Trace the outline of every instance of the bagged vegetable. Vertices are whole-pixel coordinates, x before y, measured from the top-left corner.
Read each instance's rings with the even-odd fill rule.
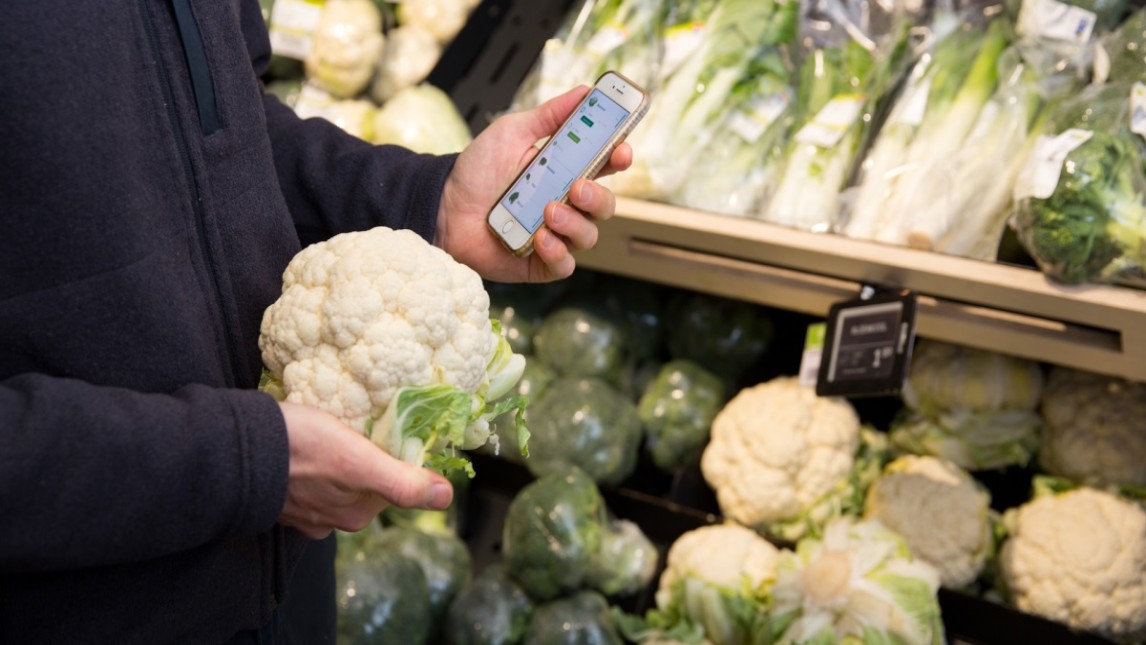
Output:
[[[916,342],[908,379],[903,391],[905,409],[892,423],[890,438],[892,446],[902,453],[936,455],[969,470],[980,470],[1027,464],[1038,447],[1041,422],[1036,409],[1042,392],[1043,376],[1041,367],[1032,361],[1006,355],[929,340]]]
[[[486,569],[456,595],[449,608],[444,629],[443,640],[446,645],[511,645],[522,642],[534,604],[523,590],[507,576],[503,567],[491,566]]]
[[[540,605],[532,613],[523,641],[523,645],[565,645],[571,643],[590,645],[622,645],[623,641],[614,625],[607,600],[599,593],[589,590],[581,590],[568,597],[553,600]]]
[[[1092,85],[1055,111],[1051,133],[1040,137],[1015,186],[1016,207],[1011,222],[1021,242],[1043,271],[1062,282],[1123,282],[1146,286],[1146,170],[1143,165],[1146,149],[1141,132],[1146,126],[1146,84],[1114,81],[1105,85]]]
[[[673,360],[661,367],[655,378],[647,387],[638,404],[638,413],[646,434],[646,446],[655,465],[662,470],[672,472],[684,466],[707,441],[712,423],[725,401],[725,383],[719,378],[693,362],[685,360]]]
[[[395,144],[426,154],[446,154],[460,152],[471,142],[472,136],[468,126],[447,94],[429,83],[401,89],[375,112],[373,142],[377,144]]]
[[[403,89],[418,85],[424,81],[441,57],[442,48],[431,33],[415,26],[399,26],[388,33],[380,62],[370,87],[370,95],[378,104],[383,104]]]
[[[336,560],[337,616],[338,642],[359,645],[382,642],[418,644],[427,642],[430,634],[431,614],[427,582],[421,566],[413,559],[399,553],[377,548],[371,531],[365,530],[357,534],[338,533],[338,555]]]
[[[606,486],[618,485],[632,473],[636,465],[642,434],[641,424],[635,404],[610,384],[598,378],[562,377],[550,383],[530,405],[530,453],[526,465],[536,477],[569,466],[576,466],[596,483]]]

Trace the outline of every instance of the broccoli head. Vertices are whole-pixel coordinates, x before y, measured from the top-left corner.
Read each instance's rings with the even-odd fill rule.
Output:
[[[1127,137],[1095,129],[1090,139],[1067,155],[1056,190],[1046,199],[1033,198],[1021,204],[1017,213],[1016,224],[1020,240],[1045,272],[1064,282],[1078,283],[1090,280],[1108,281],[1127,275],[1140,275],[1146,264],[1146,208],[1143,204],[1145,181],[1140,148]]]
[[[338,642],[350,644],[367,643],[426,643],[430,633],[430,605],[426,577],[416,561],[400,553],[380,548],[367,530],[355,535],[338,533],[339,548],[336,562]]]
[[[581,587],[590,563],[600,550],[606,530],[606,505],[593,480],[577,467],[567,467],[542,476],[522,489],[511,502],[507,510],[503,530],[503,559],[508,574],[536,601],[545,601]]]
[[[538,607],[533,613],[524,640],[524,645],[619,645],[623,642],[613,622],[608,603],[602,595],[593,591],[583,590],[569,597],[551,601]]]
[[[426,581],[429,611],[433,626],[439,625],[456,593],[470,580],[471,556],[465,543],[451,533],[437,531],[427,532],[408,527],[392,526],[381,531],[375,539],[375,550],[399,554],[408,558],[420,566]]]
[[[638,406],[639,417],[647,434],[646,445],[655,465],[660,469],[671,472],[683,467],[694,454],[707,442],[712,422],[725,401],[725,384],[720,378],[692,361],[674,360],[662,366],[656,377],[646,388]]]
[[[537,476],[551,471],[556,467],[571,465],[580,468],[597,483],[604,485],[617,485],[634,471],[640,447],[642,428],[635,403],[601,378],[562,377],[555,380],[529,405],[528,419],[531,434],[530,456],[525,465]]]
[[[458,594],[450,605],[444,632],[444,640],[447,645],[509,645],[521,642],[533,610],[533,603],[525,592],[509,578],[502,567],[496,565],[487,568],[468,586]]]

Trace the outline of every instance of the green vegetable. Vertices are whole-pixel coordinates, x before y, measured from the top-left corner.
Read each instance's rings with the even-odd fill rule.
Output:
[[[657,91],[648,115],[630,139],[634,152],[634,166],[614,179],[617,190],[631,196],[662,199],[672,194],[686,181],[696,158],[711,144],[729,107],[742,104],[756,86],[756,77],[765,69],[781,74],[787,72],[777,47],[794,41],[797,30],[798,3],[769,0],[722,0],[702,19],[703,33],[701,42]]]
[[[389,643],[405,643],[416,645],[428,642],[431,624],[431,614],[426,576],[417,561],[400,553],[379,548],[368,530],[357,534],[338,533],[338,554],[336,562],[338,642],[350,644]]]
[[[530,404],[531,452],[526,464],[530,471],[539,476],[565,465],[577,466],[600,485],[617,485],[631,474],[636,464],[642,432],[640,420],[634,403],[608,383],[598,378],[563,377],[554,381]]]
[[[532,614],[523,643],[527,645],[621,645],[623,642],[613,623],[607,600],[596,591],[582,590],[569,597],[551,601],[536,608]]]
[[[762,358],[771,344],[774,334],[773,324],[764,308],[746,302],[695,292],[682,292],[670,302],[667,344],[671,358],[689,360],[733,383]]]
[[[1037,410],[1044,382],[1042,368],[1035,362],[992,352],[932,341],[917,341],[912,361],[910,375],[903,392],[906,408],[892,423],[890,442],[900,452],[942,457],[968,470],[984,470],[1028,463],[1039,444],[1040,419]]]
[[[1126,111],[1130,88],[1127,84],[1115,84],[1086,92],[1078,107],[1087,110],[1086,123],[1076,123],[1091,133],[1090,138],[1066,156],[1058,183],[1053,193],[1046,199],[1032,197],[1019,203],[1014,222],[1020,240],[1045,272],[1064,282],[1105,281],[1146,277],[1146,178],[1143,166],[1143,148],[1141,140],[1118,125]]]
[[[633,594],[645,588],[652,580],[656,572],[658,561],[658,550],[635,523],[627,520],[612,520],[604,534],[601,548],[591,561],[587,576],[587,584],[607,596],[621,596]]]
[[[524,590],[509,578],[501,566],[491,566],[484,570],[471,584],[460,591],[449,607],[443,638],[446,645],[511,645],[522,642],[534,605]]]
[[[590,564],[601,548],[606,530],[606,505],[592,479],[577,467],[546,473],[525,487],[514,497],[507,510],[503,528],[503,557],[508,575],[536,601],[546,601],[582,587]]]
[[[546,317],[537,329],[533,340],[537,357],[563,375],[591,377],[600,377],[612,383],[619,383],[627,358],[628,335],[625,324],[599,307],[563,306]]]
[[[431,634],[439,629],[450,603],[456,594],[470,579],[471,558],[467,545],[454,535],[441,532],[424,532],[416,529],[403,527],[391,527],[382,530],[373,542],[377,551],[403,555],[417,563],[422,570],[426,582],[429,614],[431,622]]]
[[[821,539],[802,539],[794,552],[786,551],[781,554],[772,591],[774,617],[790,624],[780,632],[779,643],[859,643],[940,644],[945,642],[938,601],[939,575],[931,566],[913,558],[902,538],[874,521],[859,522],[849,518],[839,518],[828,525]]]
[[[645,391],[639,403],[638,412],[646,434],[646,445],[656,466],[662,470],[673,471],[682,467],[707,442],[712,422],[725,401],[725,384],[721,379],[691,361],[675,360],[664,365]]]
[[[536,400],[557,377],[557,372],[534,357],[528,357],[527,362],[521,378],[509,396],[520,397],[530,401]],[[504,415],[493,419],[490,426],[497,438],[496,445],[493,440],[482,447],[487,453],[496,451],[497,455],[512,459],[522,454],[519,444],[516,420],[510,416]],[[523,421],[526,427],[530,426],[528,409],[523,412]]]

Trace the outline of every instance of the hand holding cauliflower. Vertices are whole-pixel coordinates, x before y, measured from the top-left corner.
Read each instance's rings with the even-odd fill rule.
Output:
[[[489,317],[489,299],[479,276],[412,232],[379,227],[365,232],[343,234],[302,250],[284,271],[282,296],[264,313],[259,344],[264,362],[287,401],[311,405],[336,416],[403,461],[443,470],[470,466],[455,450],[476,448],[490,439],[489,421],[500,414],[525,407],[522,397],[512,397],[490,404],[509,392],[524,371],[524,357],[514,353]],[[517,428],[524,453],[526,436],[521,422]]]

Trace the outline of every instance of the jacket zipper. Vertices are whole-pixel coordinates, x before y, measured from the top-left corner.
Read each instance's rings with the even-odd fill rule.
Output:
[[[213,85],[201,34],[191,8],[189,0],[171,0],[185,55],[202,131],[204,135],[209,135],[220,129],[219,120]]]
[[[237,343],[233,336],[232,322],[222,301],[220,279],[213,267],[213,254],[207,239],[207,229],[202,208],[201,188],[194,169],[185,131],[180,121],[175,104],[170,75],[165,68],[161,55],[160,40],[150,0],[139,0],[143,21],[155,60],[156,71],[170,123],[176,135],[175,142],[188,185],[201,257],[213,291],[208,300],[214,307],[223,325],[222,333],[226,354],[224,360],[231,368],[225,376],[226,386],[235,387],[235,378],[245,376],[240,366],[236,349]]]

